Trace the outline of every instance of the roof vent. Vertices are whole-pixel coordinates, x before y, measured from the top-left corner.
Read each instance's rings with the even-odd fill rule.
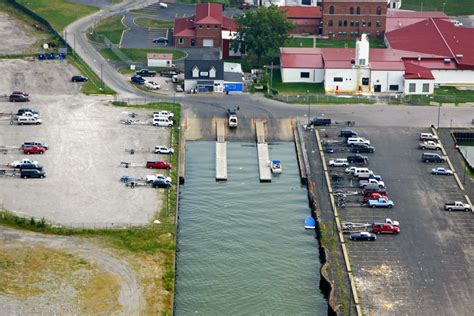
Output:
[[[456,54],[456,58],[461,59],[463,58],[463,54]]]
[[[450,63],[451,61],[451,59],[449,58],[445,58],[444,61],[444,63]]]
[[[419,61],[421,61],[421,56],[418,56],[417,59]]]

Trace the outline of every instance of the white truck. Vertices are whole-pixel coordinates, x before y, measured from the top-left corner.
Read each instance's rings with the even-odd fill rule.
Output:
[[[237,109],[235,108],[233,109],[229,109],[227,110],[228,120],[228,124],[230,128],[237,128],[238,126]]]
[[[332,167],[347,167],[349,164],[347,160],[348,159],[342,158],[339,158],[335,159],[331,159],[329,162],[329,166]]]
[[[38,165],[38,162],[30,159],[28,158],[24,158],[24,159],[11,162],[8,166],[12,168],[20,168],[21,165],[26,164]]]
[[[438,137],[435,135],[431,133],[420,133],[420,135],[419,139],[422,141],[438,141]]]
[[[461,202],[462,201],[456,201],[452,202],[449,202],[445,203],[444,209],[448,211],[471,211],[471,207],[469,204]]]
[[[434,141],[426,141],[419,143],[419,148],[423,150],[427,149],[432,150],[441,150],[441,144],[438,143]]]
[[[365,188],[385,188],[385,185],[383,181],[381,181],[374,179],[370,178],[366,180],[360,180],[359,183],[360,187]]]

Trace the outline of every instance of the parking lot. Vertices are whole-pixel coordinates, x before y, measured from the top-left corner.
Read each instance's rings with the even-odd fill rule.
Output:
[[[377,235],[377,241],[350,241],[347,234],[347,244],[364,313],[371,315],[389,314],[448,315],[466,315],[474,310],[474,304],[469,294],[474,286],[473,268],[474,260],[474,248],[471,240],[474,235],[474,222],[472,212],[447,212],[443,210],[444,202],[456,200],[464,201],[464,192],[459,189],[453,176],[430,175],[431,168],[442,167],[449,168],[447,163],[425,163],[420,161],[423,150],[418,149],[419,137],[420,132],[429,132],[429,129],[408,128],[353,127],[352,129],[371,141],[376,153],[361,153],[369,158],[367,167],[383,177],[389,199],[396,205],[392,208],[369,208],[365,205],[361,205],[362,195],[350,195],[361,191],[356,180],[351,175],[344,175],[344,167],[330,167],[330,172],[333,188],[347,193],[344,206],[339,207],[339,213],[343,221],[358,223],[382,222],[389,218],[400,222],[400,235]],[[349,155],[353,155],[345,144],[331,144],[336,152],[326,155],[326,162],[333,158],[345,158]],[[321,131],[321,135],[328,134],[326,140],[343,140],[338,137],[339,129],[329,128]]]
[[[161,207],[161,189],[157,190],[146,187],[129,188],[119,181],[121,176],[126,175],[137,177],[167,172],[145,169],[146,160],[169,159],[149,151],[156,145],[169,145],[170,130],[149,125],[122,125],[119,120],[129,118],[127,109],[112,107],[107,98],[87,97],[79,93],[79,85],[69,82],[72,75],[78,72],[64,61],[31,62],[12,60],[0,61],[2,94],[20,89],[31,94],[31,103],[11,103],[5,98],[0,100],[0,112],[15,112],[22,107],[28,107],[39,111],[43,124],[20,126],[15,124],[11,125],[9,120],[0,120],[0,146],[19,146],[26,141],[41,141],[49,144],[49,150],[43,155],[33,155],[29,158],[36,160],[43,166],[46,173],[46,179],[22,179],[18,177],[0,177],[0,205],[8,210],[65,224],[84,225],[97,225],[115,223],[147,223]],[[4,165],[27,156],[16,150],[10,150],[6,155],[0,155],[0,164]],[[152,114],[133,109],[138,115],[137,119],[145,120]],[[143,166],[127,169],[120,165],[124,161]],[[138,151],[133,155],[125,151],[132,148]]]

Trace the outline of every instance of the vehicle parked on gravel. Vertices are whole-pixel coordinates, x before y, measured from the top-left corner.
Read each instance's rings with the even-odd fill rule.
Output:
[[[358,233],[355,233],[350,235],[349,239],[355,241],[374,241],[377,239],[376,235],[373,234],[368,232],[362,232]]]
[[[167,188],[171,187],[171,183],[168,182],[160,179],[157,179],[152,182],[152,187],[155,188]]]
[[[419,139],[422,141],[438,141],[438,136],[435,135],[431,133],[420,133],[420,135]]]
[[[163,160],[160,160],[156,161],[147,161],[146,166],[146,168],[153,169],[170,169],[172,168],[172,164],[164,161]]]
[[[374,208],[391,208],[394,206],[394,202],[391,200],[389,200],[384,198],[380,198],[376,200],[370,200],[367,202],[369,207]]]
[[[44,153],[46,149],[42,147],[36,146],[32,146],[30,147],[24,147],[23,149],[23,153],[28,155],[31,154],[44,154]]]
[[[146,182],[151,183],[158,179],[164,181],[169,182],[171,184],[172,182],[172,178],[170,177],[168,177],[162,174],[158,174],[154,175],[147,175],[146,178]]]
[[[178,84],[177,86],[176,84],[176,92],[183,92],[184,90],[182,85]]]
[[[43,167],[37,164],[25,163],[23,164],[21,164],[19,168],[21,170],[28,169],[32,169],[43,170]]]
[[[443,168],[434,168],[433,170],[432,168],[431,174],[436,175],[453,175],[453,171],[449,169]]]
[[[17,123],[20,125],[38,125],[42,124],[42,120],[38,118],[30,116],[22,116],[24,115],[17,117]]]
[[[359,183],[360,187],[365,188],[365,187],[369,187],[369,185],[376,186],[379,188],[385,188],[385,185],[383,181],[379,181],[375,179],[370,179],[370,178],[366,180],[360,180]]]
[[[379,193],[385,195],[387,194],[386,189],[384,188],[375,187],[377,188],[367,188],[367,187],[362,190],[362,195],[365,196],[374,193]]]
[[[421,159],[422,161],[426,163],[431,162],[441,163],[446,161],[446,158],[438,154],[434,153],[423,153]]]
[[[146,80],[140,76],[139,75],[135,75],[131,77],[131,78],[132,83],[139,84],[137,85],[142,85],[144,84]]]
[[[436,150],[441,150],[441,144],[438,143],[433,141],[426,141],[419,143],[419,148],[425,150],[425,149]]]
[[[46,175],[44,171],[36,169],[22,169],[20,172],[20,177],[25,179],[28,178],[44,178]]]
[[[171,119],[164,117],[154,117],[152,125],[159,127],[171,127],[173,126],[173,122]]]
[[[28,164],[38,165],[38,162],[30,159],[28,158],[24,158],[24,159],[11,162],[8,166],[14,168],[20,168],[21,165]]]
[[[392,225],[387,223],[381,224],[376,224],[374,223],[372,227],[372,232],[378,234],[384,233],[387,234],[397,234],[400,232],[400,228],[397,226],[392,226]]]
[[[373,225],[378,224],[390,224],[390,225],[399,227],[399,221],[393,220],[389,218],[386,218],[385,221],[378,221],[380,222],[374,221]]]
[[[174,117],[174,113],[173,113],[169,111],[156,111],[154,112],[153,113],[153,117],[165,117],[167,118]]]
[[[344,129],[340,130],[340,137],[350,138],[353,137],[357,137],[358,135],[358,133],[354,131],[347,129]]]
[[[28,102],[30,101],[28,96],[21,94],[11,94],[9,97],[9,101],[12,102]]]
[[[361,137],[351,137],[347,139],[347,145],[352,147],[359,144],[364,144],[369,145],[371,144],[370,141],[365,139]]]
[[[329,164],[330,167],[346,167],[350,164],[349,163],[346,158],[338,158],[336,159],[331,159],[328,164]]]
[[[374,153],[375,151],[375,147],[365,144],[356,144],[358,145],[354,145],[352,151],[354,153]]]
[[[318,117],[317,118],[313,118],[310,122],[309,125],[316,126],[328,126],[332,124],[332,120],[330,118]]]
[[[161,86],[158,84],[152,81],[145,81],[144,83],[144,87],[151,90],[157,90],[161,89]]]
[[[14,91],[10,94],[22,95],[28,97],[31,95],[23,91],[17,90],[18,91]]]
[[[16,116],[24,116],[39,117],[39,113],[38,112],[28,108],[21,108],[17,110]]]
[[[28,142],[24,142],[21,146],[22,149],[26,147],[37,146],[42,147],[47,150],[49,149],[49,145],[42,142],[34,141],[26,141]]]
[[[154,152],[158,154],[172,154],[174,153],[174,149],[169,147],[163,146],[155,146]]]
[[[349,163],[363,164],[367,164],[369,160],[367,156],[363,156],[359,154],[357,154],[352,156],[347,156],[346,160],[347,159]]]
[[[72,82],[87,82],[88,80],[88,78],[83,76],[73,76],[71,79]]]
[[[452,202],[449,202],[445,203],[444,209],[448,211],[471,211],[471,207],[469,204],[461,202],[462,201],[456,201]]]
[[[135,74],[142,77],[152,77],[156,76],[157,72],[156,71],[152,71],[147,69],[141,69],[141,70],[136,72]]]

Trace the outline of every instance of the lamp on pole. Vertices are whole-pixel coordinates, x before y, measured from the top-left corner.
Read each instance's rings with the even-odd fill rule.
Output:
[[[308,126],[310,122],[310,105],[309,98],[308,93],[309,95],[309,90],[306,90],[306,101],[308,104]]]
[[[439,129],[440,123],[440,115],[441,103],[440,101],[438,108],[437,124],[437,129]]]
[[[442,8],[443,13],[445,11],[445,7],[446,3],[444,2],[443,1]]]

